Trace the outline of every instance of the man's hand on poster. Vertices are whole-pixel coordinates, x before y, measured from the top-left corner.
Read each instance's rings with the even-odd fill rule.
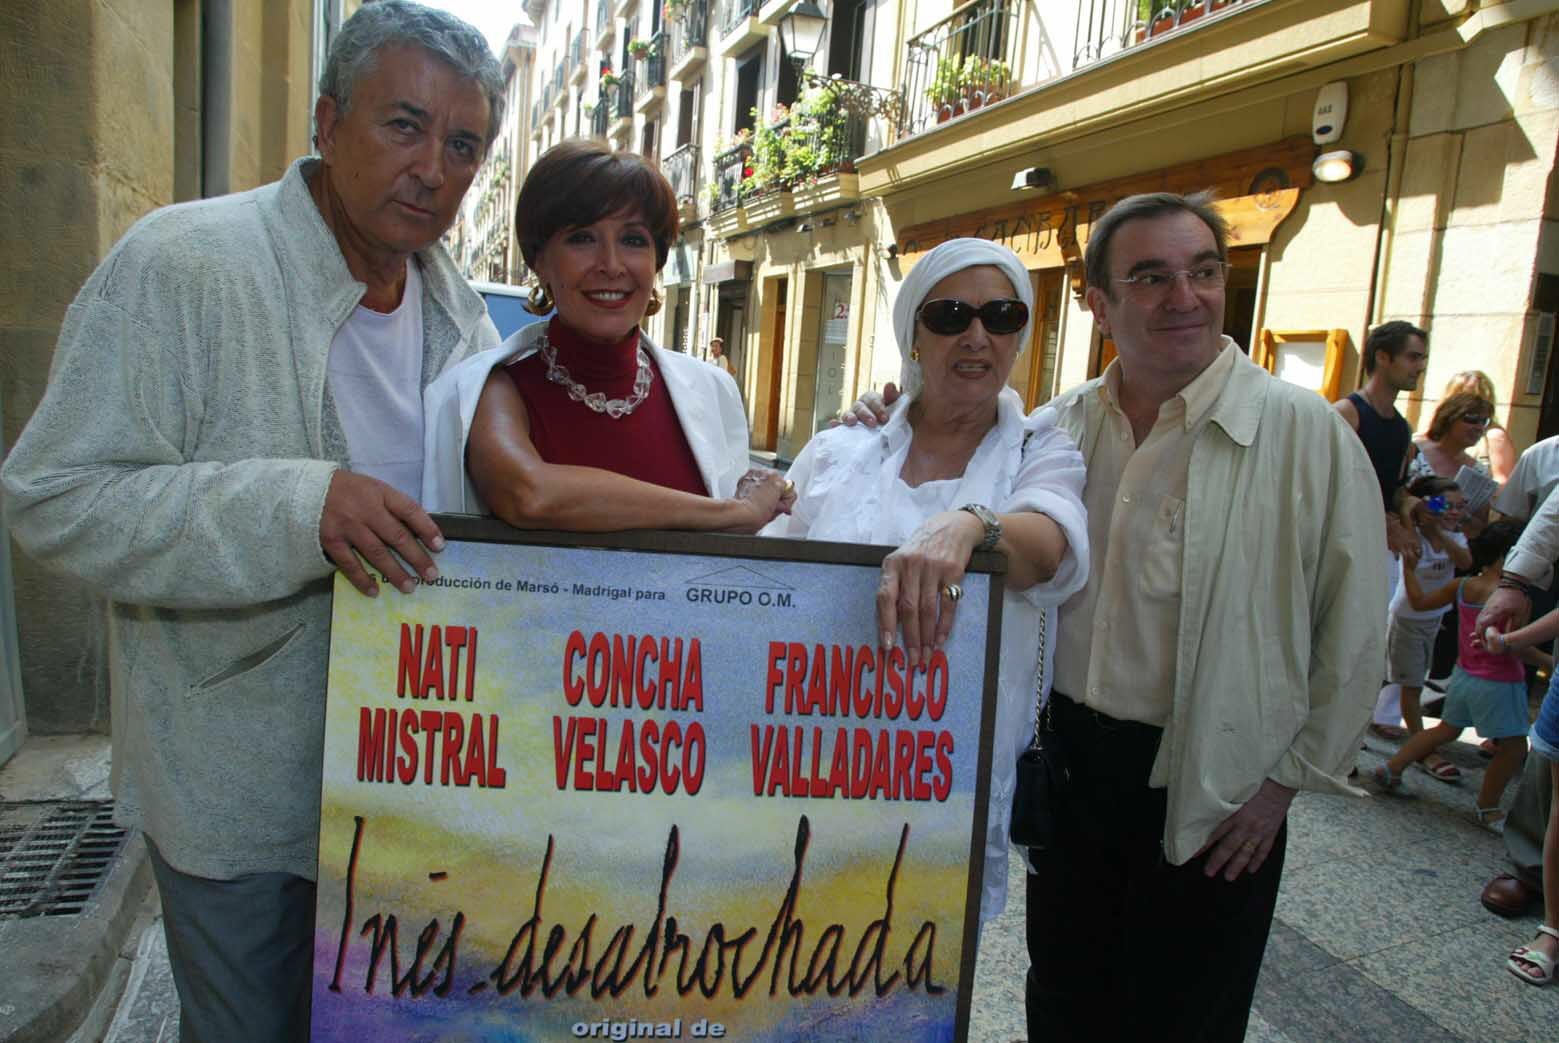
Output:
[[[870,428],[875,428],[887,422],[888,416],[888,408],[902,395],[896,384],[889,381],[881,392],[867,391],[847,409],[841,412],[831,426],[842,424],[846,426],[854,426],[858,423]]]
[[[739,479],[734,498],[745,503],[750,509],[750,519],[725,531],[747,534],[756,533],[777,516],[790,513],[796,498],[795,486],[778,472],[767,468],[751,468]]]
[[[364,567],[363,558],[404,594],[415,590],[416,580],[401,564],[408,564],[423,580],[433,581],[439,574],[427,550],[443,550],[444,540],[436,525],[417,503],[381,480],[339,469],[331,477],[320,525],[320,544],[326,555],[362,594],[372,597],[378,595],[378,586]]]
[[[900,547],[885,557],[876,602],[882,646],[892,647],[897,633],[902,629],[905,649],[911,667],[928,661],[933,650],[944,645],[952,628],[966,568],[971,555],[984,538],[984,528],[970,512],[957,510],[938,513],[921,524]]]
[[[1210,878],[1222,872],[1225,880],[1232,882],[1244,872],[1255,873],[1260,869],[1269,855],[1296,791],[1267,778],[1252,797],[1218,826],[1198,855],[1207,855],[1203,872]]]

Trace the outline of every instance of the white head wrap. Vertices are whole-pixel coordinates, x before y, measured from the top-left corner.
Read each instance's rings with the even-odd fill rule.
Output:
[[[1020,347],[1027,342],[1031,331],[1034,299],[1030,276],[1017,255],[1008,248],[988,240],[972,238],[956,238],[938,245],[915,264],[899,288],[893,308],[893,326],[902,361],[900,385],[907,392],[918,391],[922,383],[921,366],[909,358],[913,347],[917,313],[933,287],[946,277],[967,268],[979,266],[993,266],[1002,271],[1010,281],[1017,297],[1023,301],[1030,313],[1030,319],[1018,333]]]

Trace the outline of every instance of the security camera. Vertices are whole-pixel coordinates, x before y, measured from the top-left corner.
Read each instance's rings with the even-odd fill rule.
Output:
[[[1313,141],[1318,147],[1338,142],[1342,136],[1348,109],[1348,91],[1346,81],[1337,81],[1324,85],[1318,92],[1313,111],[1312,132]]]
[[[1053,188],[1055,180],[1051,171],[1047,168],[1036,166],[1020,170],[1014,174],[1011,185],[1011,191],[1020,191]]]

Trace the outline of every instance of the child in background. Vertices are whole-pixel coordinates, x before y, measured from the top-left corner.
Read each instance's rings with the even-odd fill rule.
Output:
[[[1538,928],[1539,935],[1532,943],[1514,949],[1505,965],[1512,974],[1531,984],[1542,986],[1554,981],[1556,964],[1559,960],[1559,673],[1551,681],[1535,722],[1531,725],[1530,738],[1533,752],[1548,762],[1554,798],[1551,804],[1542,851],[1542,870],[1544,921]],[[1484,634],[1484,646],[1492,652],[1509,653],[1547,642],[1559,634],[1559,610],[1554,610],[1523,628],[1504,634],[1491,628]]]
[[[1438,747],[1457,738],[1466,726],[1474,726],[1479,734],[1494,741],[1495,751],[1477,796],[1475,812],[1480,824],[1493,825],[1505,816],[1498,806],[1503,790],[1525,760],[1528,726],[1527,692],[1524,667],[1516,655],[1480,646],[1475,640],[1475,621],[1486,600],[1497,586],[1506,554],[1520,536],[1521,526],[1512,520],[1491,524],[1469,542],[1475,575],[1428,593],[1420,586],[1414,569],[1403,570],[1408,600],[1416,611],[1456,604],[1459,661],[1448,684],[1441,724],[1410,737],[1393,758],[1377,771],[1377,778],[1387,789],[1400,785],[1403,770]],[[1530,648],[1521,657],[1540,665],[1552,665],[1549,656]]]
[[[1472,567],[1466,539],[1458,532],[1465,498],[1454,480],[1429,474],[1413,480],[1407,489],[1412,506],[1407,519],[1420,535],[1415,554],[1412,549],[1402,555],[1401,578],[1391,603],[1387,635],[1387,682],[1401,686],[1401,712],[1410,737],[1423,730],[1420,695],[1432,664],[1434,644],[1442,616],[1450,609],[1450,597],[1431,609],[1416,609],[1408,600],[1405,579],[1410,572],[1425,596],[1452,585],[1456,570]],[[1440,781],[1452,782],[1460,777],[1460,770],[1429,748],[1421,768]]]

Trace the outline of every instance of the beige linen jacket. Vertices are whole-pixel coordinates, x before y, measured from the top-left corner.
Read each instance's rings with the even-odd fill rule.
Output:
[[[1189,467],[1183,572],[1172,708],[1149,783],[1168,788],[1164,849],[1169,862],[1180,865],[1196,855],[1218,824],[1249,799],[1266,777],[1296,789],[1358,794],[1344,779],[1381,684],[1386,604],[1383,522],[1377,480],[1359,440],[1318,394],[1276,380],[1242,355],[1193,446]],[[1060,422],[1090,460],[1105,416],[1099,378],[1072,390],[1055,402]],[[1225,350],[1240,350],[1226,339]]]

